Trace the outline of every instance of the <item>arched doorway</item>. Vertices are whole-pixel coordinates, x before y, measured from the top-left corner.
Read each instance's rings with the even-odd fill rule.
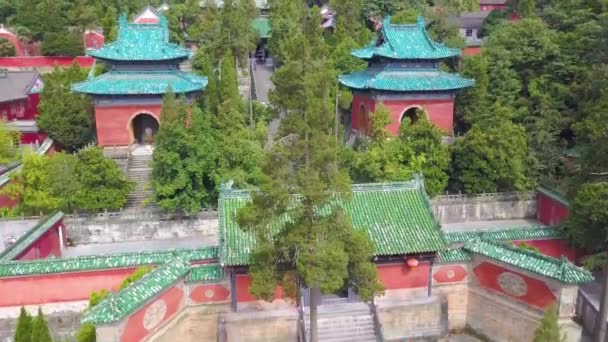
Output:
[[[145,113],[140,113],[135,116],[131,121],[130,128],[132,134],[133,142],[137,144],[153,144],[155,135],[157,134],[159,126],[157,119],[153,116],[149,114]]]
[[[369,130],[370,121],[369,118],[369,114],[365,105],[361,104],[360,107],[360,116],[361,120],[359,129],[364,132],[367,133]]]
[[[410,107],[402,114],[401,119],[401,123],[402,125],[405,119],[409,120],[409,123],[414,124],[419,120],[421,116],[425,115],[425,111],[420,107]]]

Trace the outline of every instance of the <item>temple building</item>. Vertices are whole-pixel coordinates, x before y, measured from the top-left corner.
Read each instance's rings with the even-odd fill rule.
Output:
[[[192,51],[169,42],[169,32],[166,18],[160,14],[149,12],[158,17],[158,21],[146,20],[138,20],[142,23],[129,23],[124,15],[120,17],[117,40],[98,49],[86,51],[88,55],[105,64],[107,72],[95,77],[90,77],[84,82],[73,85],[72,91],[92,95],[94,102],[98,145],[102,147],[152,143],[159,126],[162,101],[163,95],[169,90],[190,100],[200,95],[207,85],[207,78],[180,70],[180,63],[191,57]]]
[[[457,91],[474,85],[474,80],[462,78],[457,74],[448,73],[440,70],[440,62],[446,59],[459,57],[461,53],[460,49],[450,48],[431,40],[426,31],[424,19],[420,16],[415,24],[392,24],[388,16],[383,22],[379,37],[374,43],[364,48],[353,51],[352,56],[368,61],[368,70],[339,76],[339,83],[353,90],[351,125],[352,132],[363,134],[368,132],[370,117],[379,103],[383,103],[390,111],[391,123],[386,127],[390,133],[397,135],[404,119],[416,121],[422,110],[434,124],[444,131],[446,135],[451,135],[453,127],[454,98]]]

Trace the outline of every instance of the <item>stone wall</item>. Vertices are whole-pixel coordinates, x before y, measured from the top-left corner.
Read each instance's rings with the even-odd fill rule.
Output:
[[[473,330],[494,340],[504,342],[513,342],[532,341],[534,332],[542,318],[542,312],[529,310],[520,305],[515,304],[511,301],[501,298],[489,293],[482,289],[476,288],[469,292],[468,320],[468,324]]]
[[[132,219],[117,217],[115,218],[111,217],[103,219],[92,219],[88,220],[69,218],[65,219],[68,237],[72,239],[76,244],[86,244],[165,239],[196,237],[202,237],[217,238],[218,230],[218,224],[217,215],[208,213],[196,218],[188,218],[169,220],[160,219],[156,217],[143,217],[139,219]]]
[[[432,296],[402,301],[381,302],[377,304],[377,313],[382,329],[384,340],[388,342],[428,338],[431,339],[443,335],[447,332],[447,303],[437,296]]]
[[[264,311],[257,311],[228,313],[224,315],[226,334],[225,342],[258,342],[262,341],[269,342],[284,342],[297,341],[298,335],[298,313],[296,308],[291,309]]]
[[[464,329],[467,322],[468,300],[468,284],[465,283],[461,284],[439,285],[433,287],[432,293],[437,296],[442,297],[447,301],[448,319],[448,328],[450,331]]]
[[[475,196],[454,195],[438,196],[432,200],[432,208],[435,215],[441,224],[455,223],[488,220],[531,219],[536,217],[536,199],[534,193],[505,193],[503,194],[491,194]]]
[[[231,311],[229,304],[217,304],[215,305],[203,305],[192,307],[188,307],[163,328],[149,339],[149,341],[160,342],[173,342],[178,340],[181,342],[218,342],[218,325],[220,314]]]
[[[77,302],[72,302],[48,304],[40,305],[48,324],[53,340],[58,341],[66,340],[71,341],[75,331],[79,328],[81,313],[88,305],[88,301],[81,301]],[[5,342],[12,341],[15,330],[18,317],[20,311],[20,307],[5,307],[0,309],[0,341]],[[37,315],[38,305],[25,306],[25,309],[33,316]]]

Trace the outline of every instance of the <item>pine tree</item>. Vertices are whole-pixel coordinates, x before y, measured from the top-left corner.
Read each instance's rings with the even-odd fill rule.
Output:
[[[297,56],[297,60],[286,60],[281,69],[286,68],[283,76],[300,69],[300,74],[291,81],[295,89],[277,88],[272,98],[288,106],[287,117],[283,121],[279,130],[281,136],[267,156],[264,165],[264,178],[259,190],[253,194],[252,199],[237,215],[239,225],[257,236],[249,271],[252,279],[251,293],[258,298],[271,301],[277,285],[281,285],[286,295],[295,299],[299,297],[298,284],[303,284],[311,290],[310,309],[311,342],[318,342],[317,309],[319,293],[332,293],[346,286],[353,288],[363,300],[371,300],[382,288],[377,278],[377,271],[371,261],[374,249],[373,244],[365,233],[353,229],[352,222],[337,203],[350,200],[350,181],[347,171],[341,168],[337,159],[338,141],[334,135],[334,119],[333,102],[330,92],[333,88],[335,71],[329,58],[329,50],[322,37],[319,9],[315,8],[296,39],[303,45],[292,47],[297,51],[290,51],[286,55]],[[284,222],[281,232],[272,237],[270,229],[278,222]],[[290,220],[283,220],[286,215]]]
[[[22,306],[21,309],[16,328],[14,338],[14,342],[28,342],[32,341],[31,337],[32,331],[32,318],[26,310]]]
[[[197,212],[203,205],[210,205],[215,198],[212,176],[217,164],[219,147],[216,143],[209,122],[197,106],[191,106],[190,110],[184,99],[176,99],[174,94],[170,92],[165,95],[161,115],[162,124],[159,129],[155,142],[155,149],[153,157],[153,169],[154,199],[159,206],[170,211],[181,211],[189,213]]]
[[[31,342],[52,342],[46,319],[45,319],[41,309],[39,306],[37,317],[33,321],[31,335]]]
[[[240,105],[240,96],[238,88],[238,81],[234,62],[234,58],[229,52],[222,58],[220,71],[221,69],[219,84],[219,90],[221,102],[224,103],[228,102],[234,108],[238,108]]]
[[[208,81],[207,87],[205,88],[204,95],[200,97],[200,102],[207,113],[216,113],[219,101],[218,84],[217,76],[214,67],[217,63],[210,54],[205,53],[205,49],[201,47],[196,53],[193,59],[192,66],[194,72],[201,76],[207,77]]]
[[[103,28],[104,40],[105,44],[112,42],[116,39],[117,31],[117,13],[114,7],[111,6],[107,9],[106,14],[101,23]]]
[[[565,337],[561,336],[560,329],[558,323],[558,319],[556,306],[552,305],[545,313],[541,321],[539,326],[536,330],[534,336],[533,342],[556,342],[565,341]]]

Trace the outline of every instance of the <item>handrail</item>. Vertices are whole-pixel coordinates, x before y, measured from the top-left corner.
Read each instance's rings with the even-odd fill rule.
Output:
[[[298,311],[299,315],[298,320],[298,338],[299,342],[307,342],[307,338],[305,324],[305,317],[304,313],[302,300],[300,300],[300,304],[298,306]]]
[[[384,342],[383,332],[383,328],[382,324],[379,319],[377,313],[377,307],[374,300],[373,297],[370,306],[370,311],[373,319],[375,332],[376,332],[376,341],[379,342]]]
[[[218,334],[217,338],[218,342],[225,342],[227,341],[227,337],[226,324],[224,317],[221,315],[219,315],[218,320],[219,320],[218,325]]]

